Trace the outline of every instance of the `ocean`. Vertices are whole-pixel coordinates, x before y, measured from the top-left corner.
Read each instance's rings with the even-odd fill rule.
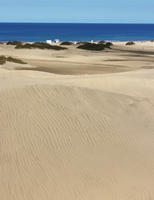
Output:
[[[30,41],[28,42],[36,41],[40,41],[60,39],[62,41],[88,41],[93,40],[98,41],[98,40],[121,41],[128,41],[132,40],[139,41],[151,40],[154,39],[154,24],[97,24],[63,23],[0,23],[0,41],[15,41],[13,40],[22,41]]]

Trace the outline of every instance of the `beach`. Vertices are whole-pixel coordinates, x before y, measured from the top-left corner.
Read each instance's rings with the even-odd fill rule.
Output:
[[[7,62],[0,66],[0,199],[5,200],[103,200],[148,200],[154,198],[154,74],[154,42],[146,41],[136,41],[135,45],[125,46],[126,42],[113,42],[112,48],[101,51],[91,51],[76,49],[77,45],[65,46],[69,49],[60,51],[35,49],[16,49],[11,45],[0,44],[0,55],[20,59],[28,64],[22,64]]]

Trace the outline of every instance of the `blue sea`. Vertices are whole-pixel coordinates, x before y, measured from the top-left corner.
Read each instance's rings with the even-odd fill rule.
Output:
[[[62,41],[88,41],[93,40],[98,41],[98,40],[121,41],[127,41],[129,40],[142,41],[154,39],[154,24],[95,24],[65,23],[0,23],[0,41],[11,41],[15,40],[20,41],[41,41],[59,39]]]

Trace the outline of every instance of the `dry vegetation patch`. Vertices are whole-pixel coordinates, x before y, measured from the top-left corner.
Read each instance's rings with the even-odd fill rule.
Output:
[[[68,49],[66,47],[62,47],[57,45],[51,45],[46,43],[40,42],[36,42],[31,44],[29,43],[16,45],[18,46],[14,47],[17,49],[36,49],[34,48],[43,49],[48,49],[51,50],[49,49],[54,50],[63,50]]]
[[[27,64],[27,63],[19,59],[11,57],[1,56],[0,57],[0,65],[2,65],[6,63],[7,61],[10,62],[21,64]]]
[[[106,42],[108,43],[97,43],[99,44],[93,43],[87,43],[79,45],[77,48],[87,50],[97,51],[101,51],[105,49],[106,48],[111,48],[112,45],[114,45],[110,42]]]

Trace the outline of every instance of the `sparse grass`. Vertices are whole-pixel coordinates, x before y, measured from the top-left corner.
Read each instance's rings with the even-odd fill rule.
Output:
[[[0,65],[2,65],[6,63],[7,58],[4,56],[0,56]]]
[[[8,62],[12,62],[22,64],[27,64],[27,63],[19,59],[11,57],[8,57],[7,60]]]
[[[68,41],[64,41],[66,42],[63,42],[59,45],[73,45],[73,43]]]
[[[135,42],[131,41],[130,41],[125,44],[127,45],[135,45]]]
[[[1,56],[0,57],[0,65],[2,65],[6,63],[6,61],[11,62],[22,64],[27,64],[27,63],[19,59],[11,57]]]
[[[46,43],[40,42],[34,42],[36,43],[28,44],[30,43],[24,44],[20,44],[15,47],[17,49],[36,49],[34,48],[43,49],[48,49],[59,50],[63,50],[67,49],[67,48],[55,45],[51,45]]]
[[[6,45],[21,45],[23,43],[19,41],[10,41],[6,43],[8,44]]]

